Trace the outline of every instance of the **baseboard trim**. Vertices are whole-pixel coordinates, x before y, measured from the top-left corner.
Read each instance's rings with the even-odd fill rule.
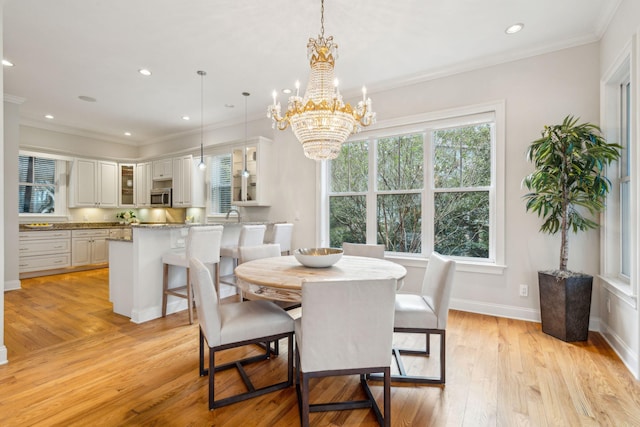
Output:
[[[452,298],[450,302],[450,308],[457,310],[508,318],[536,322],[540,323],[540,311],[529,308],[519,307],[499,304],[479,302],[465,299],[458,299]]]
[[[8,363],[8,354],[6,346],[2,345],[0,347],[0,365],[3,365]]]
[[[10,280],[4,282],[4,291],[9,291],[21,289],[21,284],[20,280]]]
[[[634,376],[636,380],[640,380],[640,373],[638,370],[638,356],[633,351],[608,325],[603,322],[600,322],[600,331],[604,338],[628,369]]]

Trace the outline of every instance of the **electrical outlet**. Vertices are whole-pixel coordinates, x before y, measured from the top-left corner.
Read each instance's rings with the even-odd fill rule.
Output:
[[[521,284],[520,287],[519,291],[519,295],[522,297],[528,297],[528,285],[524,284]]]

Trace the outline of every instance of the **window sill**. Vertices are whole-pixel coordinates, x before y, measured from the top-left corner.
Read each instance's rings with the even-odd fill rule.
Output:
[[[35,221],[42,222],[68,222],[68,217],[65,215],[41,214],[19,214],[19,223],[30,223]]]
[[[456,271],[463,272],[497,275],[502,275],[507,266],[486,262],[476,262],[465,260],[456,260]],[[425,268],[428,263],[427,258],[421,257],[414,257],[395,255],[389,255],[384,258],[407,267],[416,267]]]
[[[598,276],[602,281],[605,289],[616,296],[621,300],[625,302],[634,309],[638,308],[637,307],[637,299],[635,294],[630,284],[622,280],[617,277],[598,275]]]

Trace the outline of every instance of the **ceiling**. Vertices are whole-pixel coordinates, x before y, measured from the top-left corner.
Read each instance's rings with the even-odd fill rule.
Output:
[[[273,89],[292,88],[297,78],[305,88],[309,69],[305,43],[320,33],[320,0],[182,0],[7,0],[4,9],[4,57],[15,64],[4,68],[4,94],[24,99],[20,109],[23,124],[69,131],[112,141],[133,144],[145,144],[200,130],[200,69],[208,72],[204,80],[204,124],[208,127],[245,121],[245,90],[252,95],[246,99],[249,119],[265,116]],[[345,99],[355,101],[364,83],[376,106],[376,91],[444,74],[484,66],[598,40],[621,0],[395,0],[327,0],[325,4],[325,36],[333,35],[340,48],[335,70]],[[519,22],[526,24],[521,33],[505,35],[506,26]],[[145,67],[154,73],[146,78],[137,72]],[[280,94],[280,100],[285,108],[287,95]],[[81,101],[80,96],[94,98],[95,102]]]

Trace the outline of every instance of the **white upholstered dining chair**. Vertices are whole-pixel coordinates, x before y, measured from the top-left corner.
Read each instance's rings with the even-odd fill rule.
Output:
[[[374,258],[384,259],[385,246],[382,244],[364,244],[343,242],[343,254],[353,256],[360,256]]]
[[[400,374],[391,376],[393,381],[428,384],[444,384],[446,371],[446,329],[450,299],[455,269],[455,262],[433,251],[430,256],[423,280],[421,294],[396,294],[394,332],[401,333],[426,334],[425,350],[420,350],[393,348],[393,355]],[[432,377],[413,375],[407,372],[402,361],[402,355],[407,354],[430,357],[431,350],[430,339],[431,334],[439,335],[440,339],[439,352],[439,363],[440,373],[439,377]],[[371,378],[380,379],[380,375],[372,375]]]
[[[302,317],[295,320],[296,354],[296,383],[302,427],[308,426],[310,412],[372,408],[380,425],[390,426],[390,372],[393,331],[394,304],[397,282],[394,278],[381,280],[329,281],[321,282],[302,282]],[[309,384],[310,378],[360,374],[360,383],[367,396],[366,400],[345,402],[311,403]],[[366,378],[370,373],[382,373],[384,380],[384,414],[380,409],[369,388]]]
[[[270,301],[261,300],[224,304],[218,304],[216,292],[208,269],[197,259],[191,259],[190,263],[199,323],[199,368],[200,376],[209,375],[209,409],[231,404],[291,386],[293,382],[293,336],[294,326],[293,321],[289,315]],[[288,346],[287,379],[256,389],[243,365],[270,359],[271,355],[270,346],[266,347],[264,354],[235,361],[215,367],[215,353],[227,349],[265,342],[275,341],[287,337]],[[237,368],[247,390],[248,391],[228,397],[215,400],[215,373],[223,370]],[[208,370],[204,366],[205,340],[209,350]]]
[[[217,290],[219,286],[219,275],[220,245],[223,228],[222,226],[191,226],[188,231],[185,247],[167,252],[162,256],[163,270],[163,284],[162,317],[166,316],[168,296],[173,296],[187,299],[189,318],[189,323],[193,324],[193,295],[190,278],[189,259],[196,258],[207,265],[212,265]],[[169,288],[169,266],[174,266],[181,267],[186,269],[186,281],[185,285]]]
[[[264,238],[266,230],[266,225],[262,224],[246,224],[241,227],[239,235],[238,242],[232,245],[226,245],[221,247],[220,252],[220,257],[232,257],[233,269],[237,266],[239,258],[239,248],[253,246],[262,245],[264,242]],[[234,273],[221,277],[221,282],[230,285],[236,286],[236,279]]]

